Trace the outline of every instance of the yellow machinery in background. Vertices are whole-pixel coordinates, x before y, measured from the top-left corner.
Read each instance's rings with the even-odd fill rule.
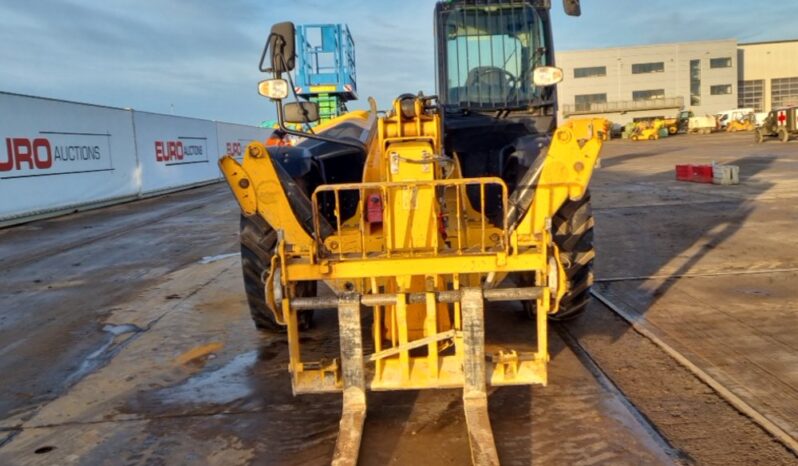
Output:
[[[282,103],[292,86],[281,75],[291,70],[293,24],[283,23],[274,26],[267,45],[275,78],[261,82],[260,93],[276,101],[282,130],[305,139],[292,148],[266,147],[258,141],[250,144],[241,163],[226,155],[219,164],[242,210],[242,246],[257,224],[261,233],[241,251],[248,294],[259,292],[266,315],[252,313],[257,325],[269,321],[287,332],[290,373],[294,394],[343,392],[343,411],[333,464],[356,465],[366,411],[366,390],[462,388],[473,464],[499,464],[488,415],[487,386],[547,384],[548,319],[582,310],[592,278],[592,219],[587,188],[608,126],[604,119],[570,121],[550,133],[529,132],[529,125],[518,120],[532,110],[553,114],[551,86],[563,78],[561,70],[539,63],[524,74],[509,91],[497,91],[496,83],[508,82],[491,65],[473,69],[462,87],[448,90],[445,103],[435,96],[401,95],[384,116],[379,116],[372,98],[370,111],[353,111],[315,128],[313,133],[299,133],[286,128],[284,122],[307,123],[318,120],[318,108],[309,102]],[[486,354],[484,302],[523,302],[534,316],[536,350],[527,353],[509,348]],[[340,356],[328,359],[303,360],[300,334],[307,324],[306,312],[333,309],[338,315]],[[513,0],[475,9],[469,1],[438,4],[439,20],[459,21],[469,15],[526,15],[530,31],[547,23],[548,6]],[[358,179],[329,175],[341,162],[321,169],[331,180],[311,184],[316,177],[298,178],[290,173],[300,161],[322,161],[341,154],[364,157],[361,165],[346,168]],[[500,151],[470,152],[478,143],[456,144],[484,127],[498,138]],[[500,105],[506,113],[519,112],[517,118],[502,119],[492,113],[474,118],[472,113],[452,114],[454,108],[491,108]],[[474,164],[499,153],[507,169],[473,176]],[[451,23],[449,41],[459,27],[472,37],[478,32],[468,23]],[[362,313],[370,313],[373,321],[365,343]],[[526,153],[528,147],[542,147],[542,140],[549,145],[539,154]],[[317,283],[325,283],[331,294],[315,293]],[[525,91],[525,107],[510,106]],[[248,268],[247,262],[260,264],[260,269]],[[529,164],[512,168],[514,160]]]
[[[756,129],[756,125],[755,116],[753,113],[750,113],[739,119],[733,119],[727,124],[726,128],[726,132],[743,132],[752,131]]]
[[[668,129],[668,134],[672,136],[672,135],[676,135],[679,131],[680,123],[679,125],[679,120],[676,116],[672,118],[667,118],[663,120],[663,126]]]
[[[649,140],[658,140],[660,137],[660,129],[665,126],[664,121],[657,119],[658,120],[639,122],[637,123],[630,137],[630,139],[634,141]]]

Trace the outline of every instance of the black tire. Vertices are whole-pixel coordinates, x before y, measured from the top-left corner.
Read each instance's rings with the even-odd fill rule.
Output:
[[[778,137],[780,141],[784,143],[788,142],[790,138],[790,134],[786,127],[782,127],[778,129]]]
[[[584,312],[591,298],[590,291],[594,279],[593,268],[595,253],[593,242],[593,232],[594,220],[592,212],[590,195],[589,190],[579,201],[567,201],[560,209],[552,220],[552,227],[553,239],[560,251],[560,258],[568,278],[568,290],[561,300],[558,313],[549,315],[549,321],[565,321],[575,318]],[[523,305],[528,317],[533,318],[535,314],[535,301],[524,301]],[[531,286],[535,281],[531,275],[523,274],[519,276],[521,286]]]
[[[276,233],[267,222],[257,215],[246,217],[242,215],[240,222],[241,259],[244,285],[252,319],[255,325],[259,330],[275,333],[285,332],[285,327],[276,322],[272,313],[266,306],[265,297],[264,283],[277,241]],[[316,296],[316,282],[302,282],[297,287],[297,296]],[[301,311],[299,315],[299,329],[306,329],[312,327],[313,311]]]
[[[588,190],[580,201],[567,201],[552,219],[553,240],[560,250],[560,258],[568,278],[568,290],[560,301],[559,312],[549,316],[550,320],[561,321],[572,319],[583,313],[591,297],[590,290],[594,280],[593,269],[595,254],[593,239],[594,218],[592,213],[590,192]]]
[[[765,138],[764,133],[762,129],[756,129],[755,134],[755,143],[760,144],[764,143]]]

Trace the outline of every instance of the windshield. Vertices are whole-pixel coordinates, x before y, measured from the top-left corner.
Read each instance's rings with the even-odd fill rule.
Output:
[[[494,110],[526,107],[538,94],[532,82],[532,71],[536,66],[547,66],[544,30],[540,16],[533,7],[523,4],[500,6],[459,6],[445,13],[442,22],[446,39],[446,101],[450,105],[481,110]]]

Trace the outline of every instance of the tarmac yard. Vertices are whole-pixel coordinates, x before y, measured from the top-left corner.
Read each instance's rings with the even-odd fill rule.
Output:
[[[648,142],[607,142],[591,188],[596,215],[597,281],[594,289],[604,302],[595,300],[580,319],[552,328],[549,386],[493,389],[488,402],[501,464],[719,464],[798,464],[798,301],[798,238],[798,142],[755,145],[749,134],[678,137]],[[218,184],[166,196],[0,230],[0,465],[55,464],[328,464],[334,447],[341,407],[340,395],[291,396],[284,336],[257,333],[249,318],[238,256],[238,209],[226,186]],[[469,451],[460,390],[370,393],[360,464],[469,465]],[[533,327],[517,305],[486,308],[489,347],[512,341],[515,347],[532,338]],[[740,166],[740,185],[722,186],[674,181],[674,164],[714,162]],[[303,349],[335,357],[338,339],[334,313],[318,311],[315,328],[303,334]]]

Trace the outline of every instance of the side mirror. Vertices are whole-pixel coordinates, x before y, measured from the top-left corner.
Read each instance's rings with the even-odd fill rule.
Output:
[[[284,22],[273,25],[268,39],[262,54],[259,67],[261,72],[271,72],[278,76],[282,73],[292,71],[295,66],[295,27],[293,23],[289,22]],[[270,66],[267,68],[265,64],[267,53],[270,57]]]
[[[549,66],[542,66],[534,69],[533,74],[533,83],[539,87],[545,87],[555,85],[559,83],[563,80],[563,72],[560,68]]]
[[[320,118],[319,113],[319,105],[314,102],[304,102],[295,102],[289,103],[284,106],[284,121],[293,124],[309,124],[317,122]]]
[[[286,98],[289,94],[289,86],[287,81],[283,79],[271,79],[269,80],[261,81],[258,86],[258,91],[260,95],[267,97],[273,100],[281,100]]]
[[[566,14],[570,16],[581,16],[581,9],[580,0],[563,0],[564,8]]]

